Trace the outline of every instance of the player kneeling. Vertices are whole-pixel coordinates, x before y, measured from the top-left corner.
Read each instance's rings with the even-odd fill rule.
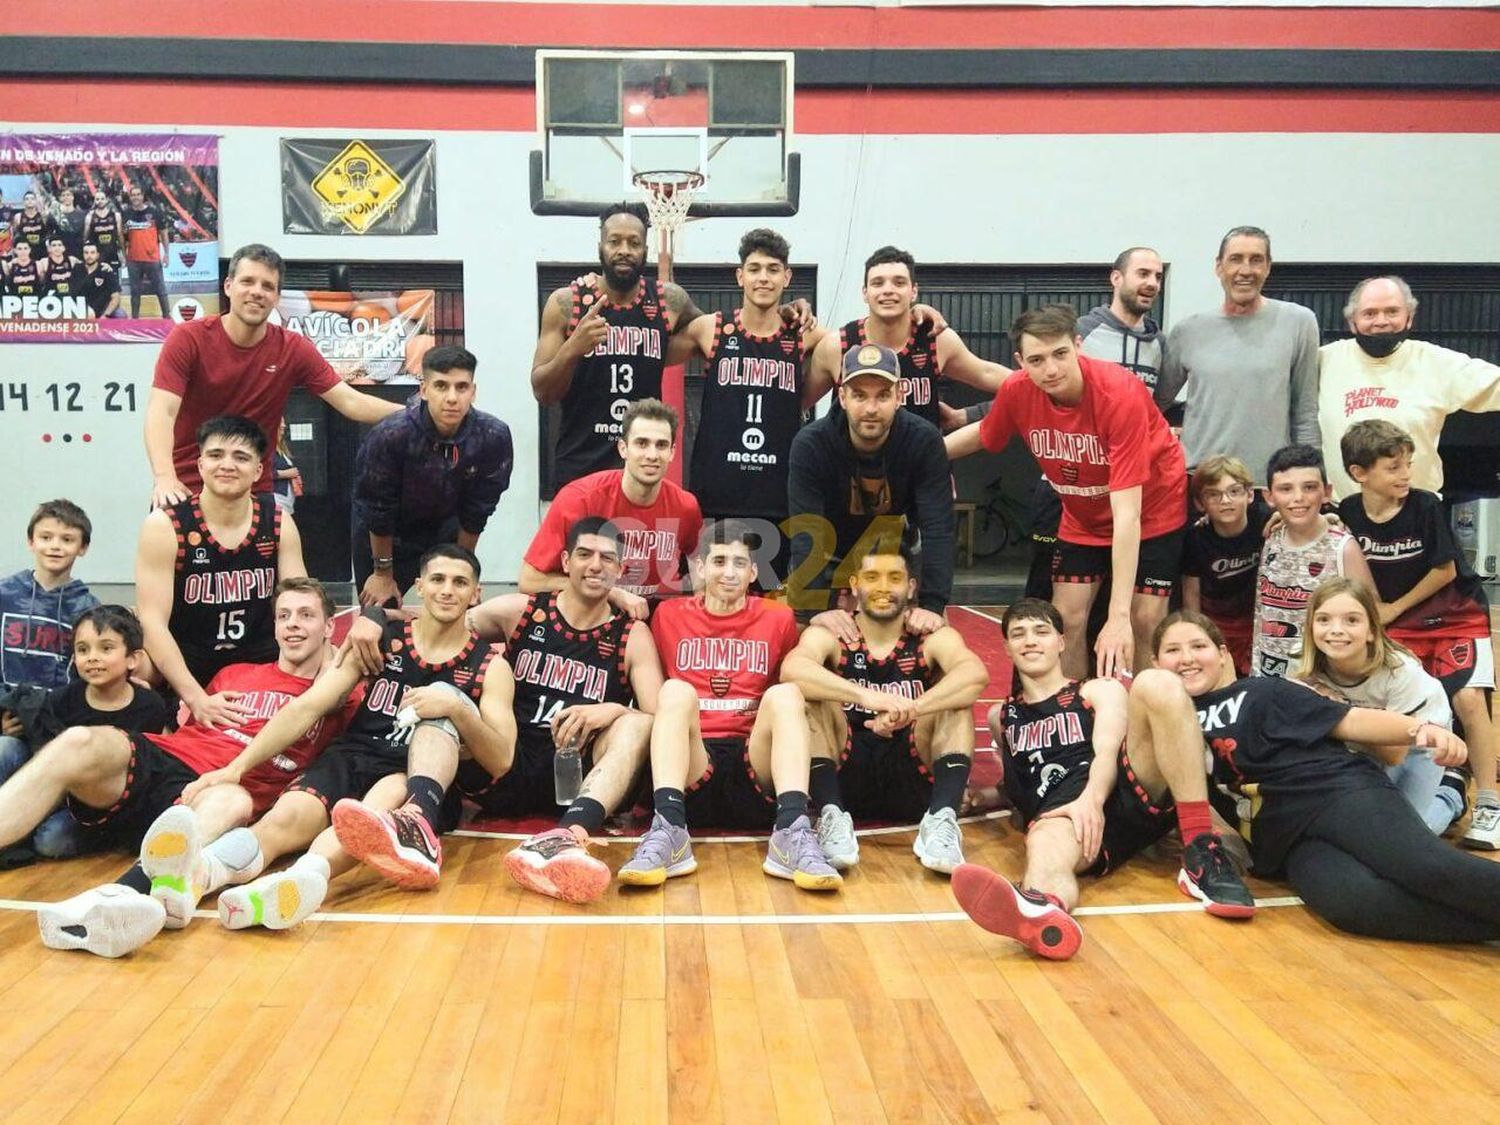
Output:
[[[859,607],[853,618],[854,641],[841,640],[819,624],[809,627],[786,662],[783,677],[800,688],[808,701],[820,752],[812,764],[812,799],[820,814],[818,839],[833,866],[844,869],[858,862],[858,845],[851,817],[921,822],[912,850],[926,868],[949,875],[963,860],[957,813],[970,772],[974,746],[973,706],[988,682],[988,670],[952,627],[943,627],[923,637],[906,626],[907,609],[915,593],[917,567],[914,553],[904,548],[878,548],[862,559],[850,582]]]
[[[655,815],[645,838],[618,874],[622,884],[652,886],[696,870],[687,825],[773,829],[763,870],[809,890],[836,890],[843,881],[821,850],[808,815],[810,740],[802,694],[794,684],[777,683],[784,658],[798,642],[795,621],[789,608],[748,593],[758,574],[752,556],[759,537],[743,523],[726,520],[703,537],[693,564],[701,595],[668,600],[658,608],[651,626],[668,680],[661,689],[650,741]]]
[[[1116,680],[1071,681],[1062,673],[1063,623],[1055,607],[1037,599],[1021,599],[1002,618],[1004,642],[1021,680],[1021,693],[990,710],[989,723],[1003,757],[1005,790],[1027,827],[1025,878],[1020,888],[984,867],[965,863],[954,872],[953,891],[963,909],[985,929],[1011,937],[1043,957],[1062,960],[1075,954],[1083,933],[1070,913],[1079,900],[1077,874],[1104,875],[1178,826],[1185,846],[1177,886],[1215,916],[1250,918],[1256,906],[1212,826],[1201,740],[1194,708],[1178,678],[1155,668],[1138,673],[1129,692]]]
[[[608,598],[620,575],[622,536],[617,526],[601,517],[585,517],[568,528],[562,563],[563,588],[555,592],[501,595],[474,609],[469,620],[483,640],[504,641],[515,679],[511,708],[518,732],[514,753],[504,768],[492,769],[473,759],[460,764],[456,786],[489,817],[521,817],[552,811],[564,795],[555,783],[556,747],[574,747],[582,759],[582,783],[556,828],[532,836],[506,856],[506,869],[522,887],[576,904],[602,896],[612,877],[608,866],[587,852],[589,839],[623,800],[648,756],[653,712],[662,683],[661,668],[648,626],[613,608]]]

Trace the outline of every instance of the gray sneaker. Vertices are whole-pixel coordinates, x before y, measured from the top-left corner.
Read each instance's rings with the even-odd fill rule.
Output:
[[[1500,808],[1485,806],[1477,806],[1474,810],[1470,826],[1459,841],[1464,847],[1483,850],[1495,850],[1500,847]]]
[[[793,881],[799,888],[809,890],[836,890],[841,887],[842,878],[824,855],[808,816],[799,816],[790,827],[773,831],[763,869],[768,874]]]
[[[817,829],[817,840],[829,864],[841,871],[857,865],[859,857],[859,844],[853,828],[852,815],[831,804],[823,807]]]
[[[952,809],[944,808],[937,811],[924,814],[919,826],[917,837],[913,845],[913,852],[925,868],[950,876],[955,868],[965,862],[961,848],[962,838],[956,815]]]
[[[636,886],[660,886],[667,878],[690,874],[696,870],[697,864],[692,852],[688,830],[670,824],[661,815],[655,814],[648,831],[629,860],[619,869],[617,877],[622,884]]]

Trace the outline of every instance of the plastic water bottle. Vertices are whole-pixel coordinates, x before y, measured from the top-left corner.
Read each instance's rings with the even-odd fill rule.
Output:
[[[555,751],[554,774],[556,803],[563,806],[570,805],[579,795],[582,783],[581,747],[578,741],[570,740],[565,744],[557,747]]]

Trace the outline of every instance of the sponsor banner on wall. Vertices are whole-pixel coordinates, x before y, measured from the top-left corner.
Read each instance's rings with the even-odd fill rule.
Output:
[[[422,356],[434,345],[433,329],[436,316],[436,295],[430,288],[399,291],[358,291],[354,292],[283,290],[272,320],[310,339],[343,380],[355,383],[416,383],[420,380]]]
[[[174,321],[219,312],[218,267],[219,239],[218,137],[186,134],[29,134],[0,132],[0,342],[157,342],[165,337]]]
[[[437,233],[435,143],[429,140],[366,140],[285,139],[281,140],[281,162],[284,232],[297,234],[396,235],[429,235]]]

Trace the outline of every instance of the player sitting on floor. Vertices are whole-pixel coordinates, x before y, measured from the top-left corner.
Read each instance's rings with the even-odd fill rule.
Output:
[[[988,683],[989,671],[950,625],[921,636],[906,628],[906,611],[915,593],[917,566],[910,548],[892,545],[873,549],[850,578],[858,608],[853,620],[859,640],[850,645],[819,625],[809,626],[783,667],[783,679],[798,686],[807,700],[817,743],[811,771],[811,797],[820,814],[817,837],[831,865],[844,870],[859,861],[851,817],[921,821],[913,851],[925,868],[949,874],[963,861],[957,815],[972,765],[974,734],[972,707]]]
[[[279,755],[245,774],[239,786],[216,786],[176,805],[191,781],[232,761],[277,711],[309,688],[331,663],[332,599],[315,579],[283,579],[276,592],[274,634],[279,654],[276,663],[230,665],[213,678],[208,689],[234,699],[248,718],[234,725],[207,727],[194,720],[168,735],[132,734],[109,727],[75,727],[63,733],[0,790],[0,838],[5,838],[67,792],[70,815],[109,841],[142,853],[142,861],[115,881],[38,911],[42,941],[51,948],[81,949],[112,958],[136,949],[166,926],[179,929],[188,923],[208,881],[220,885],[258,875],[255,841],[248,831],[234,828],[267,811],[288,784],[340,730],[350,711],[316,723]]]
[[[774,827],[763,870],[809,890],[836,890],[843,880],[822,853],[808,816],[810,741],[803,697],[795,685],[777,682],[783,660],[797,642],[795,619],[788,607],[747,593],[758,575],[752,556],[759,539],[745,524],[729,521],[715,525],[701,540],[693,566],[700,595],[669,600],[658,608],[651,627],[668,680],[661,689],[651,739],[655,816],[641,844],[619,872],[621,883],[652,886],[696,870],[687,825],[755,828]]]
[[[1104,875],[1177,826],[1185,843],[1177,886],[1215,916],[1250,918],[1256,906],[1212,826],[1201,743],[1194,711],[1180,680],[1156,668],[1138,673],[1129,692],[1115,679],[1069,680],[1062,671],[1063,621],[1054,606],[1038,599],[1021,599],[1001,619],[1004,642],[1022,683],[1020,694],[991,709],[988,722],[1003,759],[1005,789],[1026,827],[1026,871],[1021,887],[982,867],[967,863],[954,872],[953,890],[962,908],[984,928],[1011,937],[1046,959],[1070,958],[1080,946],[1083,932],[1070,913],[1079,900],[1078,874]]]
[[[492,770],[471,759],[460,763],[455,788],[479,807],[481,816],[514,818],[549,814],[556,806],[555,748],[573,746],[582,758],[584,778],[559,827],[534,835],[506,856],[506,868],[522,887],[572,902],[586,902],[601,896],[612,877],[607,865],[587,853],[588,838],[621,803],[649,754],[651,718],[662,682],[660,665],[648,626],[611,607],[608,596],[621,572],[621,531],[597,515],[576,521],[568,530],[561,565],[567,583],[560,592],[501,595],[472,610],[469,621],[483,642],[504,641],[515,684],[511,706],[517,729],[516,749],[504,769]],[[379,633],[373,623],[363,619],[350,631],[353,639]]]
[[[318,908],[333,876],[363,861],[400,886],[412,890],[436,886],[441,864],[440,831],[456,823],[457,801],[444,802],[457,768],[459,747],[498,770],[513,752],[516,726],[509,705],[510,669],[468,627],[464,619],[478,585],[479,563],[467,549],[449,544],[432,548],[421,559],[417,589],[423,602],[415,619],[387,622],[382,636],[383,668],[368,681],[363,699],[344,733],[291,785],[253,830],[264,864],[300,848],[309,849],[291,867],[225,892],[219,899],[220,922],[233,930],[258,924],[275,929],[292,927]],[[239,782],[245,772],[270,759],[324,715],[337,710],[362,679],[358,661],[347,658],[298,699],[282,709],[228,767],[203,776],[188,792]]]

